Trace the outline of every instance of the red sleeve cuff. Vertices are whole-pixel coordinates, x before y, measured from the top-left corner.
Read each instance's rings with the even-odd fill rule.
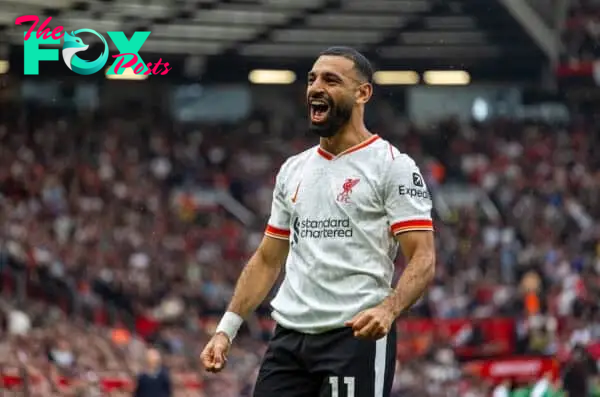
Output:
[[[265,232],[266,235],[274,238],[285,239],[289,239],[290,234],[290,230],[283,229],[274,227],[270,225],[267,225]]]
[[[391,225],[391,230],[394,235],[405,232],[410,231],[433,231],[434,229],[432,220],[422,219],[424,220],[413,220],[403,221],[397,222]]]

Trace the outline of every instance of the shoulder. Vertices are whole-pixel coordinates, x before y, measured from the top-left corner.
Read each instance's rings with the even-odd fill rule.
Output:
[[[316,152],[318,146],[314,146],[301,152],[295,155],[288,157],[281,166],[279,172],[279,174],[283,179],[295,170],[303,166],[308,159]]]
[[[413,158],[408,154],[401,151],[395,146],[388,141],[380,137],[372,146],[372,152],[368,156],[379,163],[383,175],[393,168],[396,169],[416,169],[417,166]]]

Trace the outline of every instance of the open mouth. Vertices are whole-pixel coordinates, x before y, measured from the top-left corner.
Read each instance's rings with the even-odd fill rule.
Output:
[[[316,123],[320,123],[325,121],[329,112],[330,108],[329,104],[325,101],[320,99],[314,99],[309,102],[311,122]]]

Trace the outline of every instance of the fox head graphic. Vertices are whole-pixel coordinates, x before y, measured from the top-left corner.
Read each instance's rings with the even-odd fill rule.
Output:
[[[64,38],[64,42],[62,52],[64,61],[67,66],[72,70],[72,66],[71,62],[74,55],[78,52],[84,51],[88,49],[89,45],[84,44],[81,38],[75,36],[74,32],[69,33],[65,32]]]
[[[98,71],[105,65],[108,58],[108,45],[104,37],[93,30],[89,29],[81,29],[70,33],[65,32],[62,53],[64,62],[70,70],[83,75],[87,75],[92,74]],[[98,59],[91,61],[87,61],[80,58],[75,54],[87,50],[90,46],[84,44],[81,38],[75,36],[80,33],[91,33],[100,38],[104,45],[104,50]]]

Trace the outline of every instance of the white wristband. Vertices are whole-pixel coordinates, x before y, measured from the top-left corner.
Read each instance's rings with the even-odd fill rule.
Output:
[[[229,311],[225,313],[217,326],[215,333],[222,332],[226,334],[229,338],[230,342],[232,342],[239,330],[244,321],[242,317],[237,314]]]

